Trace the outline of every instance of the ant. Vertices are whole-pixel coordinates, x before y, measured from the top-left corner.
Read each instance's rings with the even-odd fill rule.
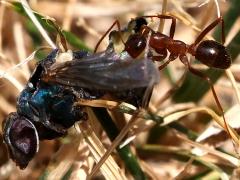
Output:
[[[167,51],[171,52],[170,53],[168,60],[160,69],[164,68],[168,63],[178,58],[186,65],[186,54],[188,53],[194,56],[201,62],[209,67],[217,68],[222,69],[226,69],[230,67],[231,63],[231,58],[224,45],[225,40],[224,31],[224,22],[222,17],[218,18],[204,29],[198,36],[193,44],[188,45],[182,41],[173,39],[174,37],[176,25],[176,18],[172,16],[168,15],[153,15],[149,16],[144,16],[138,17],[130,22],[128,25],[129,27],[135,21],[135,26],[133,29],[135,33],[131,34],[128,38],[126,42],[124,42],[121,33],[121,28],[120,24],[117,19],[101,38],[95,47],[95,53],[101,42],[116,24],[119,31],[120,37],[125,46],[125,49],[132,58],[137,58],[145,49],[147,45],[147,39],[150,32],[151,32],[149,40],[149,46],[154,49],[158,56],[151,56],[152,60],[157,61],[161,61],[167,58]],[[162,19],[172,19],[169,36],[153,30],[148,26],[146,20],[143,18],[153,18],[156,17]],[[212,40],[208,40],[202,41],[206,34],[211,31],[217,25],[221,22],[222,30],[222,44]]]
[[[207,81],[212,91],[215,100],[218,107],[222,113],[226,128],[228,133],[229,133],[228,127],[224,116],[224,112],[222,107],[219,101],[215,90],[212,82],[210,78],[200,71],[192,67],[187,57],[187,54],[191,54],[193,56],[199,61],[209,67],[221,69],[226,69],[230,67],[231,63],[231,57],[225,46],[223,45],[225,41],[224,28],[224,21],[222,16],[219,17],[209,25],[199,34],[194,43],[189,45],[179,40],[175,40],[174,37],[176,26],[176,18],[172,16],[168,15],[152,15],[148,16],[141,16],[136,18],[135,21],[134,33],[130,34],[126,42],[124,42],[121,34],[122,32],[119,21],[117,19],[102,37],[97,44],[94,52],[96,52],[99,45],[103,39],[111,30],[116,24],[117,26],[119,35],[122,42],[124,43],[125,49],[132,58],[136,58],[142,54],[146,49],[147,45],[155,51],[158,54],[150,57],[153,61],[162,61],[166,59],[169,51],[169,56],[166,62],[159,66],[159,71],[165,67],[172,61],[178,58],[187,68],[191,73]],[[169,36],[155,31],[148,26],[146,20],[144,21],[145,18],[151,18],[168,19],[172,20]],[[219,24],[221,24],[221,38],[222,44],[217,42],[213,40],[203,40],[207,33],[208,33]],[[128,24],[132,24],[133,20]]]

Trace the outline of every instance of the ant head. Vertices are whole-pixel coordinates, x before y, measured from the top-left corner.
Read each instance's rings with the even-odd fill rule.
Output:
[[[38,150],[39,143],[39,139],[37,131],[34,125],[31,121],[15,112],[9,114],[7,118],[3,122],[3,135],[4,141],[7,145],[10,155],[10,156],[14,162],[15,161],[18,166],[22,169],[23,169],[27,166],[29,162],[34,156]]]
[[[130,35],[128,39],[125,44],[125,51],[127,51],[129,55],[133,58],[135,58],[139,56],[144,50],[146,46],[146,38],[140,34],[138,33]]]
[[[142,26],[145,25],[147,25],[147,22],[145,18],[141,17],[137,17],[137,18],[131,20],[128,24],[128,28],[133,29],[135,33],[136,33],[140,31]]]
[[[197,59],[204,64],[210,67],[222,69],[226,69],[230,67],[231,63],[231,59],[230,55],[225,46],[215,41],[211,40],[205,40],[207,41],[202,41],[197,47],[195,53],[195,55],[196,59]]]

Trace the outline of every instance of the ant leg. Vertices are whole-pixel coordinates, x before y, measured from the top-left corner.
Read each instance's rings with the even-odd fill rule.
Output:
[[[152,56],[152,60],[155,61],[161,62],[162,60],[163,62],[164,58],[165,60],[168,54],[167,49],[166,48],[163,48],[159,49],[155,49],[155,50],[157,54],[156,56]]]
[[[221,15],[219,18],[218,18],[205,28],[198,36],[193,44],[193,46],[196,46],[206,35],[208,33],[220,23],[221,23],[221,37],[222,39],[221,40],[223,45],[225,43],[224,26],[224,21]]]
[[[220,102],[218,98],[214,87],[212,82],[210,78],[200,71],[199,71],[191,66],[186,55],[182,55],[179,57],[181,61],[188,69],[191,73],[205,80],[209,85],[211,89],[216,103],[218,107],[221,112],[224,122],[226,129],[228,134],[230,134],[229,128],[226,122],[225,115],[224,116],[224,111]]]
[[[159,54],[161,55],[153,56],[150,58],[154,61],[162,62],[160,61],[163,61],[166,57],[166,56]]]
[[[164,102],[171,97],[173,96],[171,95],[175,95],[174,94],[182,85],[184,81],[186,74],[186,70],[183,75],[175,82],[171,88],[167,90],[165,94],[158,100],[155,106],[156,107],[160,107],[163,103]]]
[[[170,54],[168,60],[158,67],[159,70],[161,70],[167,66],[171,61],[175,60],[178,56],[179,55],[174,54]]]
[[[95,54],[99,46],[102,41],[106,36],[113,28],[115,25],[116,25],[120,34],[121,41],[124,43],[124,42],[121,35],[121,29],[120,22],[117,20],[115,20],[108,30],[104,33],[104,34],[100,39],[96,45],[94,51]]]
[[[172,21],[170,29],[170,34],[169,32],[170,36],[169,34],[170,38],[174,39],[173,38],[175,33],[176,25],[176,18],[172,16],[168,15],[153,15],[149,16],[142,16],[140,17],[147,18],[151,18],[155,17],[161,19],[171,19]]]
[[[159,70],[161,70],[165,68],[172,60],[168,59],[168,60],[159,66],[158,67]]]

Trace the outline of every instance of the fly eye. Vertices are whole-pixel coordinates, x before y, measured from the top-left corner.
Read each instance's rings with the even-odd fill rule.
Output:
[[[9,114],[3,125],[3,134],[4,140],[7,145],[10,155],[11,159],[16,162],[17,165],[22,169],[26,168],[29,162],[34,156],[38,150],[39,142],[38,134],[36,129],[33,123],[26,118],[22,116],[21,117],[18,113],[14,112]]]

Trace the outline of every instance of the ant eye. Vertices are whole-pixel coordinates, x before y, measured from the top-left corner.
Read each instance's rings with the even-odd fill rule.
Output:
[[[147,25],[147,22],[145,18],[141,17],[137,18],[136,17],[135,22],[136,24],[134,28],[135,33],[139,32],[141,28],[143,25]]]
[[[226,69],[230,67],[231,63],[231,59],[230,55],[225,46],[215,41],[211,40],[205,40],[207,41],[202,41],[197,48],[195,57],[201,62],[206,65],[210,67],[218,68],[222,69]]]
[[[15,112],[9,114],[3,125],[3,132],[4,140],[10,152],[10,155],[13,161],[15,161],[18,166],[22,169],[23,169],[27,166],[29,162],[34,156],[38,149],[39,142],[38,135],[37,131],[34,125],[26,118],[22,116],[18,115],[19,114]]]
[[[142,26],[145,25],[147,25],[148,24],[145,18],[141,17],[138,17],[132,20],[128,23],[128,29],[133,29],[135,33],[136,33],[140,31]]]

